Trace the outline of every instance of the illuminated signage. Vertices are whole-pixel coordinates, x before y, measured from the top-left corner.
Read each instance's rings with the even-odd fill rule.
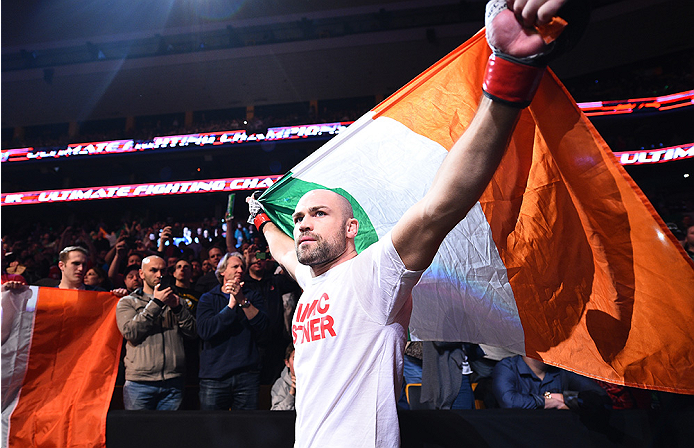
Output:
[[[670,110],[694,105],[694,90],[658,97],[623,100],[577,103],[586,116],[595,116],[614,115],[629,114],[638,111],[648,111],[653,112]]]
[[[267,141],[275,141],[331,137],[340,133],[353,122],[337,122],[329,123],[268,128],[265,133],[249,133],[245,130],[238,130],[193,134],[155,137],[147,141],[123,140],[71,144],[64,146],[38,149],[31,147],[2,150],[0,161],[5,162],[51,160],[58,158],[71,158],[95,155],[128,153],[133,152],[227,145],[234,145]],[[665,111],[694,105],[694,90],[664,96],[623,100],[578,103],[579,108],[589,117],[599,116],[628,114],[640,111]]]
[[[196,181],[185,181],[170,183],[158,183],[125,185],[27,192],[5,193],[1,194],[1,205],[15,205],[109,199],[157,196],[214,192],[265,189],[274,184],[281,176],[257,176],[251,177],[216,179]],[[694,158],[694,143],[665,148],[634,151],[614,152],[615,157],[623,165],[653,164]]]
[[[614,154],[622,165],[653,164],[686,159],[694,157],[694,144],[689,144],[666,148],[645,150],[636,151],[614,152]]]
[[[301,139],[333,136],[343,131],[352,122],[332,123],[268,128],[266,133],[249,133],[245,130],[226,131],[184,135],[155,137],[149,141],[122,140],[99,142],[70,144],[64,147],[60,147],[36,149],[31,147],[26,148],[3,150],[1,161],[5,162],[37,160],[135,152],[179,148],[227,145],[232,145],[255,142]]]
[[[170,183],[139,184],[82,188],[11,193],[2,193],[1,198],[1,205],[14,205],[44,203],[79,201],[105,199],[142,197],[200,193],[264,189],[271,186],[281,176],[259,176],[255,177],[230,178],[193,181],[185,181]]]

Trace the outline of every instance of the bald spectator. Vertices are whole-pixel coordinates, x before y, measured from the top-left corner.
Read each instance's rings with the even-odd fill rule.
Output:
[[[143,281],[143,288],[137,290],[119,301],[116,314],[118,327],[126,340],[125,373],[126,380],[123,391],[124,406],[126,410],[178,410],[182,401],[186,367],[184,349],[184,337],[196,338],[196,325],[194,317],[182,303],[171,287],[160,290],[159,285],[166,270],[166,262],[160,256],[149,256],[143,260],[140,275]]]

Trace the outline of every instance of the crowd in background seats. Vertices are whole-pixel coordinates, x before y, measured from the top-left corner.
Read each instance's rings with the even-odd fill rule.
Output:
[[[183,259],[190,267],[184,288],[177,290],[193,314],[200,296],[223,283],[215,269],[225,253],[241,252],[247,270],[262,258],[262,276],[284,276],[267,251],[265,241],[253,226],[238,220],[223,221],[213,218],[194,223],[166,222],[121,222],[93,221],[67,226],[35,223],[22,229],[3,229],[3,283],[20,279],[31,285],[58,287],[62,273],[58,266],[58,253],[67,246],[83,246],[89,253],[84,283],[106,290],[125,287],[129,292],[143,285],[138,272],[145,257],[156,255],[163,258],[168,274],[178,278],[177,269]],[[553,394],[563,392],[558,385],[567,375],[551,368],[549,374],[558,378],[552,390],[534,372],[547,366],[531,366],[525,358],[519,358],[502,368],[494,366],[510,354],[496,355],[493,348],[485,348],[470,360],[467,373],[469,380],[459,387],[469,389],[464,408],[485,407],[541,407],[541,394],[532,399],[508,399],[510,391],[504,391],[493,372],[503,371],[506,388],[512,383],[511,379],[524,377],[532,385],[534,377],[537,387],[544,385],[546,390],[539,389],[555,408],[564,408]],[[287,409],[287,402],[293,402],[293,379],[290,367],[291,319],[300,291],[284,284],[294,282],[287,278],[285,283],[271,283],[291,295],[283,298],[279,294],[270,301],[263,299],[261,307],[274,323],[269,342],[265,340],[259,367],[261,383],[282,392],[282,398],[277,398],[275,409]],[[694,259],[694,212],[690,202],[681,199],[659,204],[669,226],[690,256]],[[604,396],[610,396],[610,406],[629,408],[651,406],[656,395],[599,383],[605,394],[592,403],[602,404]],[[408,349],[405,370],[406,383],[421,383],[431,369],[422,368],[424,356]],[[198,385],[199,342],[195,342],[186,349],[188,372],[185,378],[188,384]],[[447,405],[443,402],[428,405],[439,409]],[[400,402],[402,407],[410,407],[405,398]]]

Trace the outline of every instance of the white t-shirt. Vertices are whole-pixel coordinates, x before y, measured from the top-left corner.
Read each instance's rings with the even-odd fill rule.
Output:
[[[296,271],[297,281],[304,290],[291,323],[295,349],[295,369],[297,380],[296,409],[297,413],[295,448],[312,447],[399,447],[399,429],[396,406],[401,388],[404,349],[412,307],[411,292],[424,271],[408,271],[395,250],[389,233],[356,257],[335,267],[318,277],[312,279],[309,267],[301,265]]]

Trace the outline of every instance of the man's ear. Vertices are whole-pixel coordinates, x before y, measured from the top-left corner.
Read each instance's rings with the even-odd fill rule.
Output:
[[[345,235],[349,238],[355,238],[358,232],[359,224],[356,218],[349,218],[346,223],[347,229],[347,235]]]
[[[65,264],[61,261],[59,261],[58,264],[59,269],[62,271],[64,270],[65,266]]]

